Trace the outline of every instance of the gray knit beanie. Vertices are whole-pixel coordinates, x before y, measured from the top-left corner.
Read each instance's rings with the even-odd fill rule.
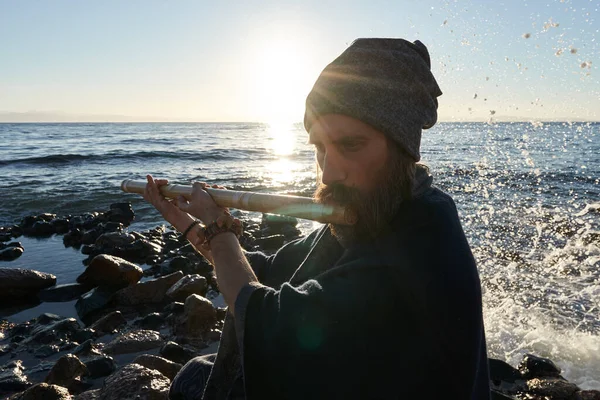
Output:
[[[420,41],[411,42],[401,39],[373,39],[358,39],[322,71],[307,98],[304,125],[308,132],[317,117],[326,114],[343,114],[360,120],[382,132],[399,144],[416,161],[420,160],[420,152],[421,130],[431,128],[437,121],[437,99],[442,93],[430,69],[431,65],[428,50]]]

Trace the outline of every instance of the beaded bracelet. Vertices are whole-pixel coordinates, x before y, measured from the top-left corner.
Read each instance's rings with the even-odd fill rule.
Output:
[[[200,221],[198,220],[194,220],[186,229],[182,234],[180,237],[180,241],[183,242],[187,239],[187,235],[191,230],[193,227],[200,223]]]
[[[227,232],[231,232],[235,234],[238,240],[242,234],[242,225],[239,219],[233,217],[230,213],[226,211],[223,215],[219,217],[214,221],[205,227],[202,227],[197,233],[200,238],[200,235],[204,236],[204,241],[203,245],[209,249],[210,242],[213,238],[221,233]]]

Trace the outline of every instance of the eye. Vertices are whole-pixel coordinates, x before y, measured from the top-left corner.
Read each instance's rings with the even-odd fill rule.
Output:
[[[361,141],[352,140],[348,140],[341,143],[341,146],[344,151],[350,152],[354,152],[360,150],[363,146],[364,143]]]

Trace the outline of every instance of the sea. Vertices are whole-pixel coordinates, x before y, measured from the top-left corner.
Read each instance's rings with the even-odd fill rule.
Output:
[[[564,376],[584,389],[600,389],[600,122],[542,122],[488,123],[440,123],[422,134],[422,162],[429,166],[436,185],[454,197],[465,231],[478,264],[483,293],[485,324],[489,355],[516,366],[526,352],[550,358],[562,369]],[[233,189],[310,196],[316,187],[316,164],[302,124],[218,123],[43,123],[37,124],[0,124],[0,225],[16,224],[26,215],[45,213],[72,215],[107,210],[111,203],[130,201],[137,215],[131,230],[146,230],[166,223],[139,195],[124,193],[119,188],[123,179],[143,180],[147,173],[183,184],[201,180]],[[71,283],[83,270],[83,255],[71,248],[64,248],[60,235],[45,239],[19,238],[26,252],[16,261],[0,263],[0,267],[30,268],[55,274],[59,283]],[[38,307],[5,317],[18,322],[49,310],[69,317],[75,314],[71,303],[45,303]],[[319,225],[313,221],[301,221],[300,228],[305,234]],[[249,218],[261,218],[251,212]]]

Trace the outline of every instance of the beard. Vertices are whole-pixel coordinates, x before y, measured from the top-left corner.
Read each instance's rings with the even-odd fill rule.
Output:
[[[392,161],[391,166],[382,172],[381,176],[373,184],[374,189],[367,191],[337,183],[329,185],[320,184],[314,193],[314,198],[317,203],[338,205],[348,208],[357,214],[357,222],[353,225],[345,225],[329,224],[332,233],[345,249],[354,244],[371,242],[391,228],[391,221],[397,213],[403,200],[410,198],[412,182],[405,165],[396,157]]]

